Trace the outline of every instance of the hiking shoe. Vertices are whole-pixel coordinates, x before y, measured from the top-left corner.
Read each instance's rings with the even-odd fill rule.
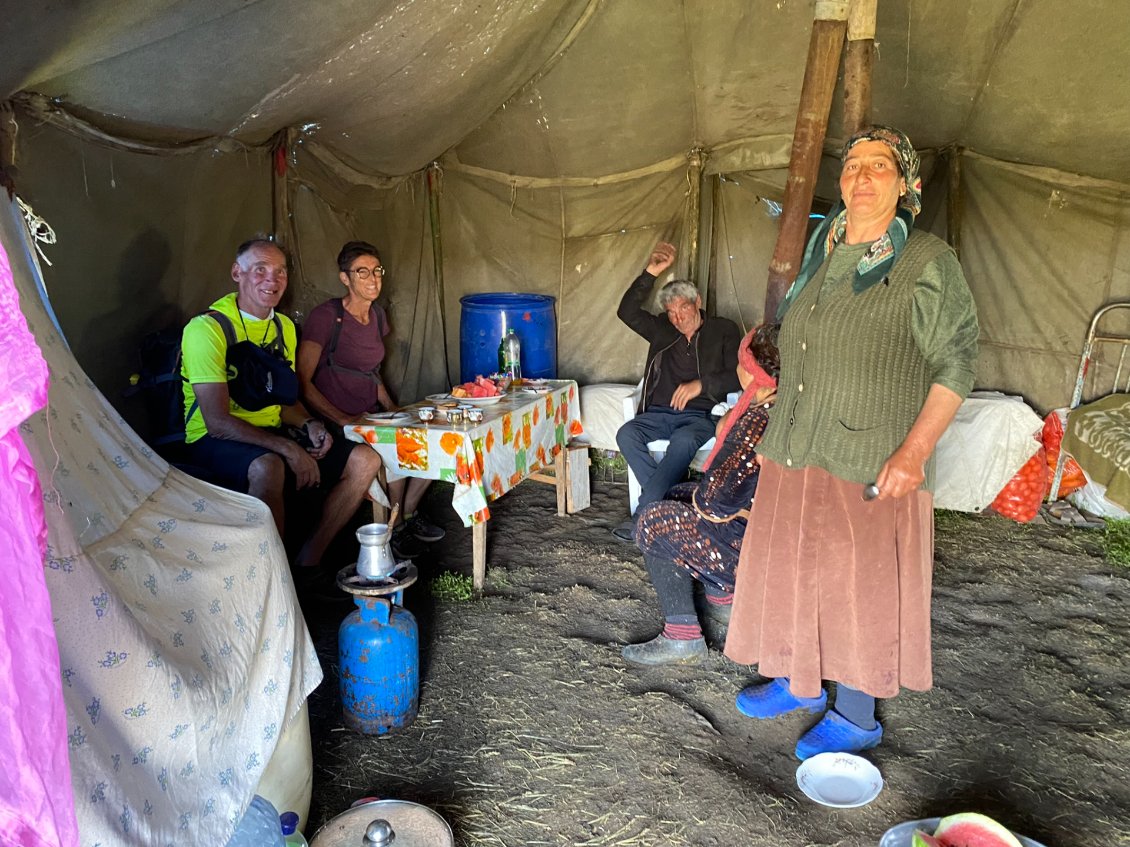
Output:
[[[398,562],[411,560],[422,554],[425,550],[423,543],[407,530],[406,525],[402,524],[393,531],[390,545],[394,559]]]
[[[883,732],[882,725],[877,723],[874,730],[864,730],[832,710],[827,712],[819,722],[801,737],[796,746],[795,755],[802,761],[820,753],[830,752],[837,753],[856,753],[876,747],[882,739]]]
[[[443,539],[446,534],[443,528],[425,519],[418,511],[413,517],[408,520],[405,530],[421,542],[430,543],[437,542]]]
[[[635,664],[651,666],[674,664],[689,664],[699,662],[709,653],[704,638],[685,640],[670,639],[661,634],[651,640],[643,643],[627,645],[621,651],[624,659]]]
[[[736,708],[744,715],[757,719],[770,719],[802,709],[812,713],[821,712],[827,705],[827,695],[823,690],[818,698],[799,698],[794,696],[783,679],[778,678],[768,682],[747,687],[738,694],[736,700]]]
[[[612,534],[616,539],[629,544],[635,544],[635,521],[631,520],[626,520],[611,530]]]

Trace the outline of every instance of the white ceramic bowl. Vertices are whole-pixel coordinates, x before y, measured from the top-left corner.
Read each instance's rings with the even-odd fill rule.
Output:
[[[854,808],[868,804],[878,796],[883,786],[883,779],[877,768],[869,761],[859,756],[843,753],[822,753],[805,760],[797,770],[796,778],[799,787],[809,798],[822,805],[838,808]]]

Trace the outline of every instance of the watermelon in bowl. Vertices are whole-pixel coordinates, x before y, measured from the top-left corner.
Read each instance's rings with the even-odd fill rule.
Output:
[[[1045,847],[1038,842],[1013,833],[989,817],[975,813],[964,813],[941,818],[931,818],[905,822],[889,829],[880,840],[879,847]]]
[[[470,400],[500,397],[502,393],[496,383],[489,379],[480,375],[472,382],[467,382],[453,387],[451,395],[462,400]]]

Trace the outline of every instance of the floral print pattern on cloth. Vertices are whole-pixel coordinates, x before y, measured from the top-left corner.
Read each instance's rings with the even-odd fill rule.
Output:
[[[490,519],[489,505],[534,472],[553,463],[554,458],[570,439],[582,433],[577,383],[570,380],[552,380],[549,393],[541,396],[511,392],[496,404],[483,407],[483,422],[451,426],[441,419],[399,427],[384,426],[374,423],[360,423],[344,427],[347,439],[368,443],[381,455],[390,477],[409,476],[450,481],[454,484],[452,505],[466,527]],[[406,409],[415,415],[415,405]]]
[[[287,560],[267,507],[253,498],[219,489],[175,471],[143,444],[79,368],[41,299],[33,266],[22,257],[12,269],[23,311],[52,374],[47,406],[19,426],[40,481],[47,524],[45,575],[54,614],[66,714],[65,737],[81,846],[227,844],[286,728],[323,675],[292,590]],[[20,244],[22,223],[0,214],[0,235],[5,245]]]

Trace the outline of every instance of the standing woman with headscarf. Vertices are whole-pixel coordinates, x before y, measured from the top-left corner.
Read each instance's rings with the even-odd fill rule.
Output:
[[[922,203],[918,156],[903,132],[874,126],[850,138],[844,148],[840,185],[842,202],[811,237],[800,272],[779,311],[781,371],[777,401],[759,450],[763,465],[747,531],[738,566],[732,619],[725,652],[736,663],[755,664],[770,681],[750,686],[737,695],[738,710],[762,720],[801,710],[824,716],[797,742],[796,755],[802,760],[821,752],[858,752],[878,745],[883,728],[875,719],[875,699],[895,696],[902,687],[923,691],[931,688],[930,601],[933,553],[932,453],[973,384],[978,332],[975,306],[954,252],[937,237],[912,229]],[[834,708],[828,711],[824,680],[837,682]]]

